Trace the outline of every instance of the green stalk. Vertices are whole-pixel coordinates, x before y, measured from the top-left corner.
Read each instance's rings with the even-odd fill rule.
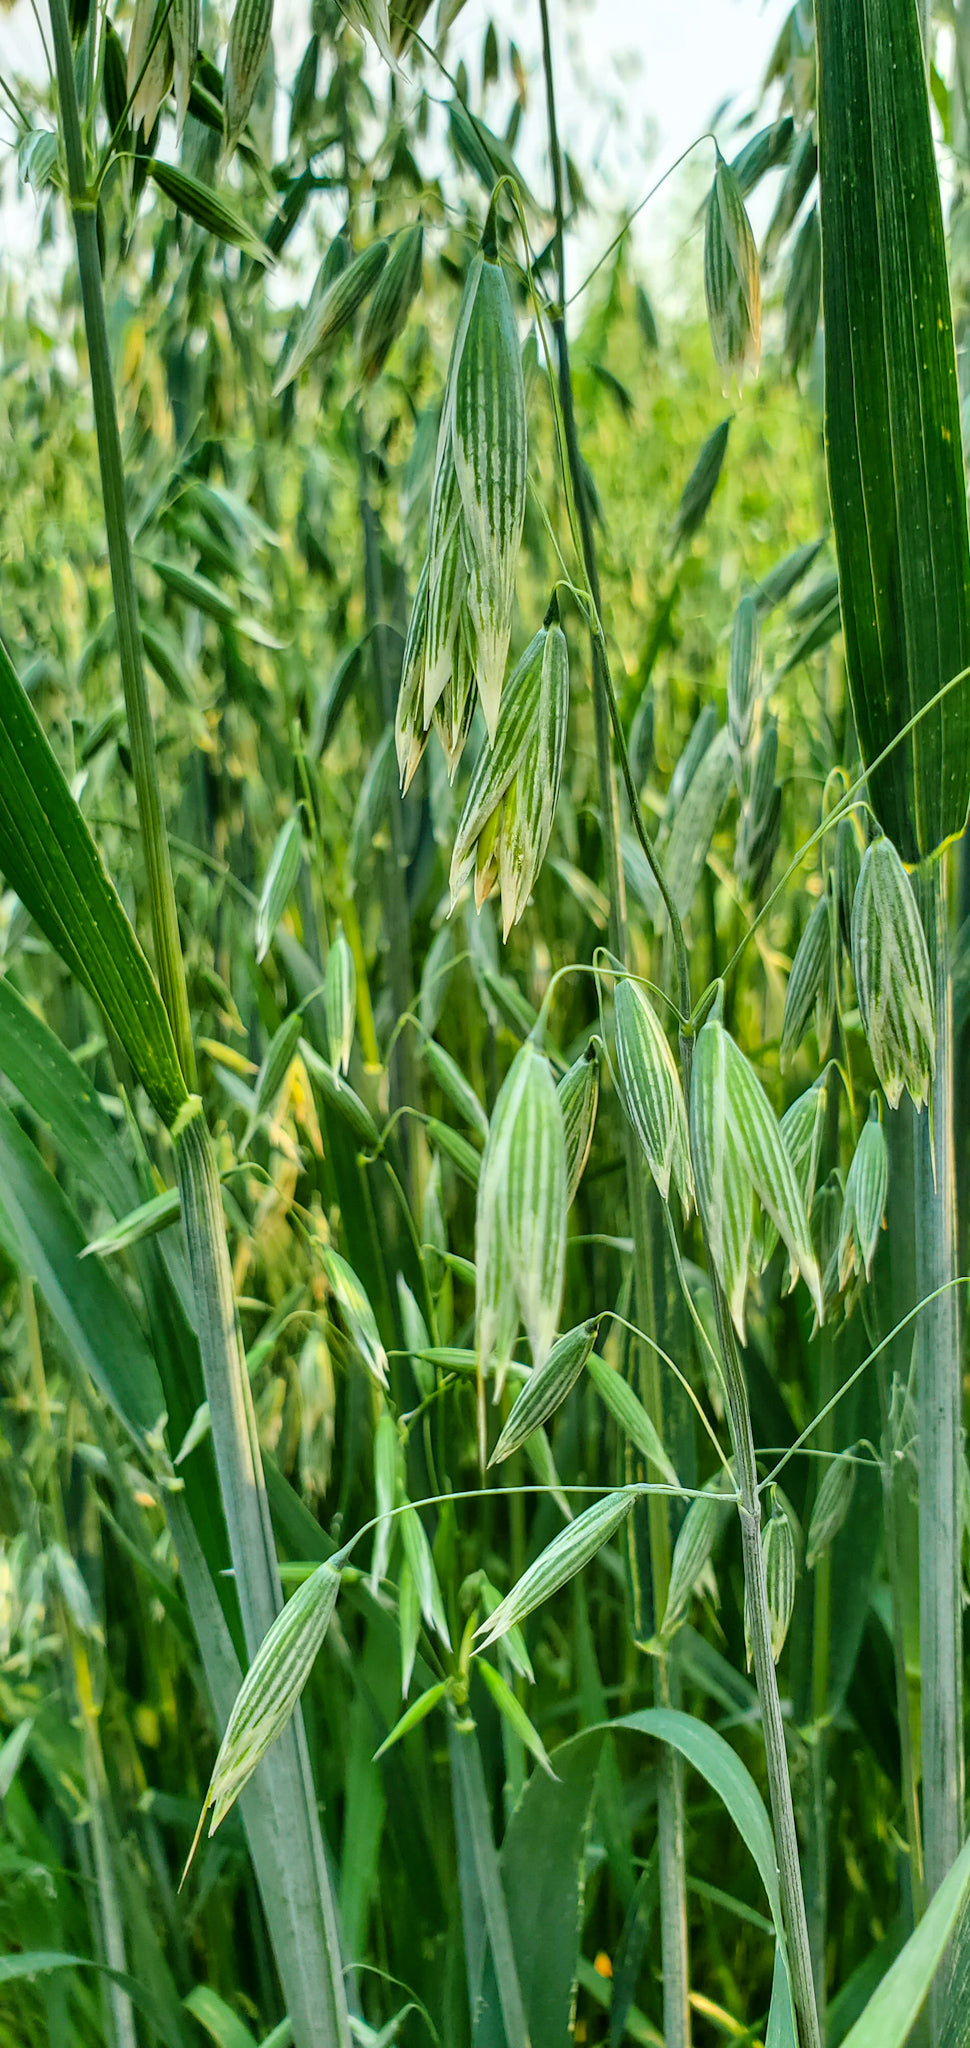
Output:
[[[164,829],[153,731],[145,684],[131,550],[125,514],[124,475],[110,362],[97,237],[97,194],[88,185],[65,0],[52,0],[52,20],[70,200],[74,221],[90,364],[112,587],[159,979],[186,1081],[194,1086],[194,1055],[168,845]],[[218,1175],[200,1100],[193,1096],[173,1133],[199,1339],[222,1499],[248,1654],[252,1657],[283,1603],[249,1382],[234,1302]],[[262,1797],[271,1811],[258,1876],[270,1917],[283,1992],[299,2048],[349,2048],[350,2036],[338,1932],[302,1720],[298,1714],[263,1771]]]
[[[747,1621],[761,1712],[771,1810],[792,1987],[799,2034],[799,2048],[821,2048],[822,2043],[783,1722],[771,1641],[771,1627],[764,1558],[761,1543],[761,1512],[755,1452],[747,1393],[729,1311],[719,1280],[711,1266],[710,1270],[738,1486]]]
[[[829,1694],[832,1571],[831,1547],[827,1546],[818,1559],[814,1570],[812,1628],[810,1784],[808,1807],[808,1861],[810,1872],[809,1928],[817,2003],[822,2027],[825,2019],[828,1898],[828,1816]],[[833,1450],[834,1428],[832,1416],[824,1413],[835,1391],[833,1342],[825,1328],[819,1334],[820,1357],[819,1398],[823,1418],[815,1440],[818,1451],[829,1454]],[[817,1467],[820,1475],[827,1469],[824,1461]]]
[[[168,841],[163,820],[155,743],[144,672],[132,554],[125,509],[124,474],[104,305],[97,227],[98,192],[88,184],[66,0],[51,0],[51,16],[70,204],[74,224],[89,363],[118,646],[159,983],[187,1086],[195,1087],[194,1052]]]
[[[355,436],[358,476],[358,508],[363,546],[365,624],[371,636],[380,712],[385,726],[394,720],[396,687],[383,613],[382,576],[378,521],[369,490],[366,434],[362,406],[357,404],[355,420]],[[403,844],[403,813],[401,797],[395,785],[390,807],[390,845],[383,863],[385,924],[392,1003],[398,1020],[410,1010],[414,987]],[[396,1039],[391,1060],[391,1106],[418,1105],[417,1080],[409,1035],[403,1031]],[[339,100],[344,179],[349,221],[354,207],[351,128],[346,73]],[[403,1137],[408,1193],[414,1194],[417,1182],[417,1133],[412,1123]]]
[[[691,2041],[690,1985],[682,1774],[680,1763],[668,1745],[661,1745],[657,1783],[664,2030],[668,2048],[688,2048]],[[548,0],[539,0],[555,212],[555,249],[559,303],[551,319],[558,360],[558,382],[566,452],[580,530],[584,568],[598,621],[600,613],[600,590],[595,544],[577,436],[565,315],[564,203],[562,161],[559,146]],[[620,847],[619,801],[611,741],[612,690],[602,632],[591,631],[595,742],[609,904],[609,941],[616,958],[625,959],[627,942],[625,884]],[[649,1227],[647,1178],[632,1129],[624,1122],[623,1145],[626,1182],[634,1248],[634,1278],[637,1322],[650,1333],[657,1325],[657,1305],[652,1249],[660,1235]],[[672,1546],[668,1502],[660,1495],[648,1497],[648,1532],[653,1600],[656,1613],[662,1613],[669,1581]],[[640,1396],[662,1438],[664,1426],[662,1385],[658,1355],[648,1346],[640,1362]],[[668,1658],[654,1659],[654,1690],[658,1706],[675,1704]]]
[[[957,1262],[953,1120],[953,1037],[947,939],[946,855],[916,872],[917,893],[935,977],[937,1043],[931,1119],[919,1117],[916,1138],[916,1198],[915,1227],[917,1300],[947,1289],[923,1309],[916,1324],[915,1348],[919,1434],[919,1514],[923,1823],[927,1899],[931,1899],[959,1852],[963,1833],[962,1638],[961,1561],[962,1540],[960,1314],[956,1287]]]
[[[905,1615],[907,1569],[901,1527],[903,1518],[916,1512],[912,1503],[905,1498],[908,1490],[904,1468],[897,1458],[891,1436],[889,1377],[885,1356],[879,1360],[879,1391],[882,1427],[882,1479],[888,1567],[892,1601],[892,1639],[901,1764],[901,1783],[910,1856],[909,1879],[913,1925],[919,1921],[925,1909],[925,1894],[921,1828],[913,1734],[912,1690],[907,1669]]]
[[[222,1497],[248,1655],[252,1659],[283,1603],[252,1396],[233,1290],[215,1156],[199,1097],[192,1097],[172,1130],[200,1349]],[[277,1961],[296,2041],[304,2048],[349,2048],[350,2035],[337,1920],[321,1833],[301,1711],[297,1712],[262,1764],[266,1800],[273,1817],[268,1833],[274,1850],[275,1869],[259,1871],[261,1887],[274,1883],[289,1903],[287,1948],[277,1947]]]
[[[358,409],[357,434],[359,511],[363,538],[365,619],[372,636],[382,718],[386,724],[394,721],[395,683],[383,612],[381,566],[377,517],[369,493],[364,422]],[[395,785],[390,808],[390,845],[384,862],[385,918],[388,948],[388,965],[394,1011],[398,1020],[410,1010],[414,989],[402,830],[403,818],[401,799]],[[419,1107],[416,1071],[408,1032],[399,1033],[392,1058],[391,1108],[404,1103]],[[415,1185],[415,1126],[411,1122],[405,1148],[411,1193]]]

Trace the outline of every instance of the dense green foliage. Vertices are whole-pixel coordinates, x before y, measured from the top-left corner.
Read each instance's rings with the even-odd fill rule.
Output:
[[[99,982],[93,1002],[12,862],[0,904],[0,2048],[287,2040],[285,1924],[271,1874],[287,1863],[297,1782],[310,1858],[320,1809],[355,2041],[553,2048],[585,2042],[817,2039],[779,1958],[793,1941],[762,1650],[776,1666],[822,2037],[843,2038],[918,1922],[921,1645],[912,1328],[916,1106],[929,1087],[933,972],[908,1062],[880,1040],[878,975],[912,970],[861,942],[859,905],[879,886],[907,891],[888,922],[919,916],[898,861],[887,878],[864,803],[834,816],[860,767],[844,678],[821,414],[813,88],[799,7],[779,48],[782,118],[721,169],[708,211],[708,290],[727,294],[720,354],[750,364],[754,345],[729,212],[767,176],[780,196],[763,254],[764,362],[728,393],[701,318],[655,315],[625,236],[570,310],[571,383],[560,382],[556,218],[548,195],[496,188],[521,127],[544,148],[542,76],[484,22],[482,93],[392,24],[401,71],[320,0],[297,77],[277,84],[256,8],[240,0],[230,122],[237,151],[223,162],[214,22],[204,32],[181,140],[149,95],[148,141],[129,125],[124,44],[141,28],[71,8],[86,137],[105,164],[96,220],[149,694],[199,1090],[221,1176],[221,1209],[269,1502],[260,1537],[288,1588],[346,1545],[334,1617],[301,1694],[312,1792],[295,1737],[217,1814],[178,1887],[274,1568],[240,1588],[244,1509],[227,1488],[223,1429],[247,1450],[203,1121],[145,1075]],[[509,939],[470,881],[449,898],[454,840],[484,724],[479,712],[452,785],[436,732],[399,797],[393,723],[412,602],[427,544],[448,355],[484,223],[498,219],[498,249],[523,347],[529,474],[509,668],[533,640],[555,589],[569,653],[569,718],[561,787],[542,870]],[[118,661],[118,561],[109,564],[84,309],[72,258],[43,280],[9,280],[1,313],[0,632],[140,940],[153,953],[141,785]],[[659,1152],[685,1108],[670,1048],[643,1083],[636,1062],[657,1053],[616,987],[646,991],[674,1046],[680,963],[651,867],[621,788],[618,889],[605,784],[602,669],[610,673],[646,832],[683,923],[692,1003],[681,1017],[693,1163],[674,1161],[668,1229],[650,1105],[661,1103]],[[541,1277],[548,1188],[569,1176],[559,1084],[596,1042],[601,1090],[559,1288]],[[53,88],[21,112],[20,161],[44,224],[69,218]],[[487,1466],[544,1338],[587,1324],[576,1350],[551,1351],[543,1427]],[[549,1556],[536,1603],[493,1641],[488,1618],[550,1545],[589,1559],[575,1578]],[[667,1843],[676,1845],[689,1934],[689,2012],[677,2019]],[[487,1239],[516,1281],[482,1357]],[[766,1522],[754,1568],[738,1418],[751,1428]],[[192,8],[173,6],[159,36],[181,100]],[[511,1069],[530,1108],[527,1138],[503,1135]],[[961,1932],[951,2004],[935,2007],[936,2039],[959,2033]],[[702,219],[683,256],[700,303]],[[582,464],[568,484],[570,390]],[[149,163],[156,154],[202,184],[204,197]],[[580,174],[567,161],[566,206],[582,215]]]

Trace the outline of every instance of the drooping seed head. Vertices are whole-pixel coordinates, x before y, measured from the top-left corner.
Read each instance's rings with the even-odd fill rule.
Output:
[[[273,0],[236,0],[230,25],[226,60],[225,93],[226,146],[231,153],[246,123],[270,46],[272,30]]]
[[[567,1071],[558,1084],[558,1093],[564,1124],[567,1170],[567,1207],[575,1198],[590,1152],[599,1096],[599,1079],[602,1048],[600,1040],[594,1036],[583,1053]]]
[[[376,378],[397,338],[404,330],[410,309],[421,283],[423,252],[423,225],[418,221],[399,238],[373,293],[363,323],[358,344],[358,364],[362,375],[369,380]]]
[[[761,297],[758,252],[736,176],[718,151],[714,178],[705,221],[704,272],[709,325],[715,358],[722,369],[733,372],[740,382],[748,368],[756,372],[760,358],[761,330]]]
[[[905,1086],[918,1110],[929,1100],[935,1063],[935,1012],[933,978],[924,931],[913,889],[896,849],[886,835],[880,835],[868,848],[862,862],[852,910],[851,931],[853,966],[863,1025],[875,1069],[891,1107],[897,1107]]]
[[[855,1150],[846,1181],[838,1248],[839,1288],[845,1288],[854,1270],[870,1279],[873,1259],[884,1219],[888,1189],[889,1159],[878,1094],[873,1093],[868,1117]]]
[[[691,1146],[698,1203],[715,1269],[723,1285],[739,1337],[744,1341],[744,1311],[753,1220],[752,1195],[756,1193],[810,1289],[820,1321],[824,1312],[821,1284],[799,1180],[774,1113],[752,1067],[734,1043],[716,1014],[710,1016],[700,1032],[694,1056],[690,1113]]]
[[[777,1664],[784,1646],[793,1610],[797,1573],[796,1547],[791,1521],[775,1489],[775,1507],[763,1528],[761,1540],[766,1577],[772,1659]]]
[[[817,1493],[809,1525],[806,1548],[806,1567],[811,1571],[819,1559],[831,1546],[845,1521],[853,1498],[856,1476],[856,1464],[849,1454],[841,1454],[828,1465]]]
[[[670,1047],[645,990],[627,978],[618,981],[614,997],[617,1056],[625,1109],[636,1133],[663,1202],[668,1200],[672,1176],[687,1219],[692,1202],[693,1190],[686,1110],[680,1080]]]
[[[263,1757],[288,1724],[332,1618],[340,1588],[340,1572],[325,1562],[298,1588],[266,1634],[237,1694],[215,1763],[183,1879],[194,1856],[207,1814],[211,1811],[210,1836],[218,1828]]]

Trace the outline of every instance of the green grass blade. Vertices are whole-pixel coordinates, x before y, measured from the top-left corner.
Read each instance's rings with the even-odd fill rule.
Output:
[[[104,1011],[157,1111],[169,1125],[187,1096],[168,1019],[148,963],[103,866],[97,848],[4,647],[0,641],[0,869],[60,955]]]
[[[468,1911],[476,1902],[486,1929],[507,2048],[530,2048],[530,2036],[519,1981],[509,1914],[495,1848],[481,1757],[474,1727],[460,1730],[454,1721],[449,1721],[449,1742],[457,1832],[465,1840],[459,1843],[459,1861],[464,1870],[463,1915],[466,1920],[466,1948],[469,1941]],[[476,1983],[470,2002],[474,2012],[479,1987]],[[471,1889],[477,1894],[477,1902],[468,1896]]]
[[[970,1843],[968,1839],[917,1928],[898,1955],[843,2043],[843,2048],[902,2048],[926,1999],[936,1971],[970,1891]]]
[[[848,674],[862,758],[872,760],[931,696],[970,662],[970,559],[959,403],[942,215],[917,8],[913,0],[818,0],[817,19],[819,66],[819,136],[829,484],[838,555]],[[949,694],[872,775],[871,795],[882,824],[906,861],[914,862],[963,829],[970,793],[970,689]]]

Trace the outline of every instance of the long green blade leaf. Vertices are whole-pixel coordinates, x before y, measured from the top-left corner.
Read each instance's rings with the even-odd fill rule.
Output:
[[[818,0],[819,131],[829,484],[838,554],[848,676],[863,760],[870,763],[926,701],[970,662],[970,555],[957,380],[941,206],[915,0]],[[960,686],[927,714],[870,779],[876,813],[906,861],[914,862],[963,829],[970,793],[970,688]]]
[[[94,841],[5,650],[0,641],[0,869],[57,951],[104,1011],[157,1111],[170,1125],[187,1095],[164,1005],[148,963],[103,866]]]

